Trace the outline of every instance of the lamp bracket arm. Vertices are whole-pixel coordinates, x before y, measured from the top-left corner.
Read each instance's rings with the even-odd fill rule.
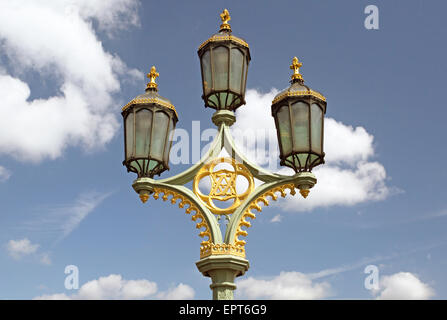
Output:
[[[242,152],[240,152],[234,140],[229,127],[224,124],[222,125],[223,129],[224,137],[223,146],[231,157],[244,164],[254,177],[264,182],[273,182],[286,180],[290,178],[290,176],[273,173],[267,170],[252,162],[247,158],[246,158]]]
[[[218,133],[214,138],[212,143],[209,149],[198,162],[189,168],[182,172],[174,176],[163,179],[157,180],[160,183],[174,185],[184,185],[189,182],[192,181],[197,173],[207,162],[212,160],[218,156],[223,147],[223,142],[224,128],[220,126]]]
[[[268,206],[270,199],[276,201],[278,191],[282,197],[286,196],[285,190],[289,189],[291,195],[295,195],[296,182],[297,178],[296,176],[289,176],[286,178],[264,183],[257,187],[254,191],[237,209],[232,215],[225,233],[224,243],[234,244],[235,240],[237,237],[237,233],[242,221],[247,222],[245,219],[247,216],[254,220],[255,215],[250,211],[254,209],[260,212],[262,209],[258,203],[263,203],[264,206]],[[246,226],[247,227],[251,226],[249,222]]]
[[[207,233],[210,242],[215,243],[222,243],[222,234],[216,217],[211,213],[209,209],[202,204],[194,193],[188,188],[184,186],[171,184],[147,178],[143,179],[137,179],[133,184],[146,184],[146,188],[152,191],[152,196],[156,199],[158,199],[162,193],[164,195],[160,197],[165,201],[169,200],[173,204],[177,204],[181,208],[185,208],[187,215],[195,211],[195,212],[192,216],[192,220],[196,221],[200,219],[197,224],[197,228],[205,227],[205,234]],[[144,186],[139,186],[140,188],[144,188]]]

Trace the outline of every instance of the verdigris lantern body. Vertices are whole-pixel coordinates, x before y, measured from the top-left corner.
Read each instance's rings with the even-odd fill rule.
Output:
[[[169,169],[169,154],[172,142],[171,136],[178,120],[177,112],[169,100],[159,95],[157,85],[154,80],[159,75],[156,71],[155,67],[151,67],[151,72],[147,75],[150,79],[144,94],[138,96],[123,107],[122,114],[124,122],[125,156],[123,163],[129,171],[137,173],[138,177],[147,177],[151,178],[156,174],[160,175],[164,171]]]
[[[230,17],[226,9],[221,15],[222,23],[219,33],[212,36],[199,46],[198,53],[200,60],[202,79],[203,93],[202,97],[206,106],[218,110],[234,110],[245,103],[245,94],[248,65],[251,59],[248,44],[243,40],[233,35],[229,23]]]
[[[324,163],[323,139],[324,133],[324,115],[326,111],[326,98],[318,92],[311,89],[305,85],[302,76],[298,71],[302,64],[295,57],[290,68],[294,70],[294,74],[292,75],[291,86],[276,96],[272,103],[272,115],[275,120],[280,150],[280,164],[294,169],[296,173],[301,172],[310,172],[313,167]]]

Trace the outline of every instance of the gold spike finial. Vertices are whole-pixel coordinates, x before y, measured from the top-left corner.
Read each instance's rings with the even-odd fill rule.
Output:
[[[300,194],[304,197],[302,198],[307,198],[307,197],[310,192],[310,190],[308,189],[300,189]]]
[[[302,65],[301,61],[300,63],[297,57],[294,57],[292,61],[292,65],[290,65],[290,69],[294,70],[294,72],[292,75],[292,80],[297,80],[295,79],[302,80],[303,80],[302,76],[299,72],[299,70]]]
[[[150,81],[147,85],[147,89],[152,88],[157,89],[158,86],[156,82],[155,81],[156,78],[159,77],[159,73],[156,70],[155,66],[152,66],[150,70],[150,73],[147,74],[147,76],[150,80]]]
[[[143,202],[141,203],[146,203],[149,198],[149,194],[147,193],[141,193],[139,194],[140,200]]]
[[[220,31],[224,30],[228,30],[231,31],[231,27],[228,22],[229,20],[230,22],[231,18],[228,10],[226,9],[224,9],[222,13],[221,12],[220,17],[222,21],[222,23],[220,27]]]

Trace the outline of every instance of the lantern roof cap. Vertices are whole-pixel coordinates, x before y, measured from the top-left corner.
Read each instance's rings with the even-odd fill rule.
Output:
[[[169,99],[161,96],[158,92],[158,85],[155,81],[159,74],[153,65],[149,74],[148,72],[147,76],[150,80],[146,87],[146,93],[139,95],[126,104],[122,109],[123,112],[130,107],[134,105],[157,104],[167,108],[173,110],[177,118],[178,118],[177,112],[174,106]]]
[[[292,61],[292,65],[290,65],[290,69],[292,69],[293,73],[291,77],[291,85],[286,89],[277,94],[271,103],[274,104],[288,97],[308,96],[312,96],[326,103],[326,98],[319,92],[311,89],[311,88],[304,84],[304,80],[302,76],[299,72],[299,68],[303,65],[295,56]]]
[[[249,46],[247,42],[241,38],[237,37],[232,34],[231,26],[228,22],[231,18],[227,9],[224,10],[220,15],[222,22],[219,32],[213,35],[208,39],[201,44],[198,49],[199,51],[210,42],[220,42],[231,41],[249,49]]]

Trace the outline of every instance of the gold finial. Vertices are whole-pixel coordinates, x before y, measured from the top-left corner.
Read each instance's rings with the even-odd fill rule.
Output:
[[[294,70],[294,72],[292,75],[292,80],[297,80],[295,79],[302,80],[303,80],[302,76],[299,72],[299,70],[302,65],[301,61],[300,63],[297,57],[294,57],[292,61],[292,65],[290,65],[290,69]]]
[[[228,23],[231,19],[230,15],[227,9],[224,9],[222,13],[221,12],[220,17],[222,21],[222,23],[220,27],[220,31],[224,30],[228,30],[231,31],[231,27]]]
[[[139,194],[140,200],[143,202],[141,203],[146,203],[149,198],[149,194],[147,193],[141,193]]]
[[[300,189],[300,194],[304,197],[302,198],[307,198],[308,194],[309,194],[310,190],[306,189]]]
[[[150,80],[150,81],[147,85],[147,89],[152,88],[157,89],[158,86],[156,82],[155,81],[156,78],[159,77],[159,74],[156,70],[155,66],[152,66],[150,70],[150,73],[147,74],[147,76]]]

